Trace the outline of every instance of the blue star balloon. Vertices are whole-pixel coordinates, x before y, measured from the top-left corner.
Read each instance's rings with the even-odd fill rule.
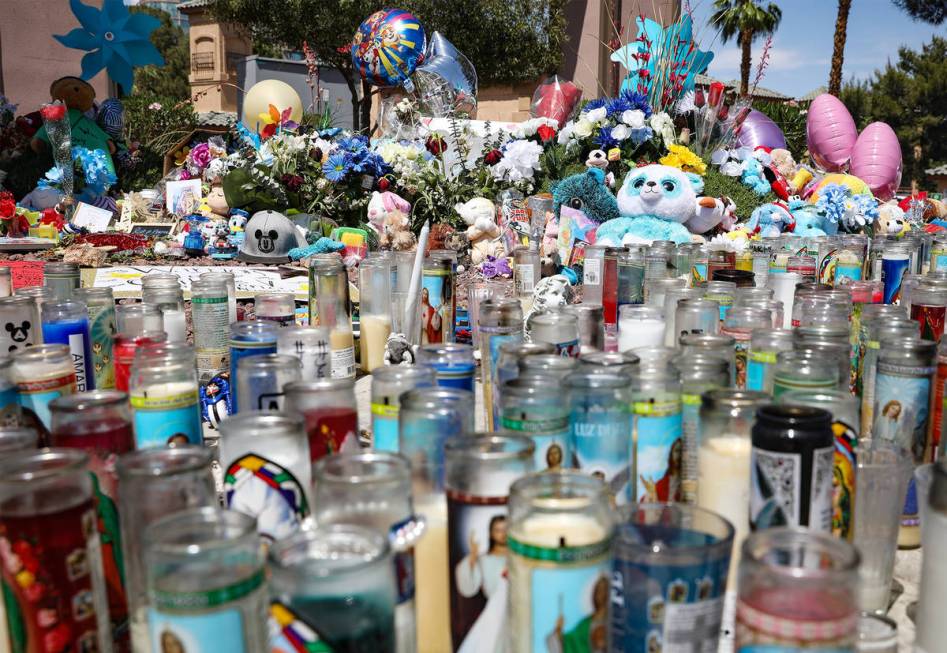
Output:
[[[650,74],[647,78],[648,88],[655,75],[656,65],[658,57],[667,58],[669,54],[673,54],[673,61],[679,63],[678,74],[684,74],[683,91],[693,90],[695,83],[695,76],[706,71],[714,56],[713,52],[699,50],[696,43],[692,43],[693,31],[690,16],[684,16],[680,21],[667,27],[647,18],[637,17],[638,37],[635,41],[624,46],[612,53],[610,59],[626,68],[629,72],[622,85],[622,90],[637,90],[639,78],[638,70],[645,67]]]
[[[101,9],[83,4],[80,0],[70,0],[70,6],[80,25],[65,35],[53,35],[56,39],[66,47],[87,51],[81,60],[82,79],[90,79],[104,68],[112,79],[121,86],[126,93],[131,92],[133,81],[133,68],[147,65],[164,65],[164,60],[150,40],[150,35],[160,24],[159,19],[143,13],[130,13],[122,0],[104,0]]]

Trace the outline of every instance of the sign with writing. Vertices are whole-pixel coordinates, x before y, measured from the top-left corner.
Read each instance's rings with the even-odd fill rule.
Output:
[[[191,282],[205,272],[211,271],[228,272],[234,274],[238,298],[245,299],[262,292],[293,292],[297,300],[308,300],[308,278],[304,276],[282,278],[279,270],[275,268],[231,266],[152,266],[124,266],[95,269],[94,287],[111,287],[116,298],[140,298],[141,284],[141,277],[152,272],[169,272],[176,275],[180,281],[186,297],[189,297]]]

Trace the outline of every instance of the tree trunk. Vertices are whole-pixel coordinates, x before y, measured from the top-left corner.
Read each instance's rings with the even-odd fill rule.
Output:
[[[356,72],[350,68],[347,68],[333,61],[332,67],[339,71],[342,75],[350,92],[350,99],[352,107],[352,131],[358,131],[360,114],[359,108],[360,100],[357,86],[355,80]]]
[[[847,25],[849,13],[851,8],[852,0],[839,0],[837,17],[834,38],[834,46],[830,72],[828,92],[833,95],[838,96],[841,87],[842,79],[842,69],[844,56],[844,52],[847,36]]]
[[[742,52],[740,69],[741,75],[740,95],[746,95],[749,90],[749,79],[751,68],[751,46],[753,38],[753,31],[740,32],[740,43]]]
[[[373,87],[367,82],[362,80],[362,97],[360,109],[361,113],[360,120],[360,128],[366,136],[370,136],[371,120],[372,94]]]

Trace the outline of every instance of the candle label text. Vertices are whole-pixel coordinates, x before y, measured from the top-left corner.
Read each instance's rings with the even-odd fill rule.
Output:
[[[632,420],[625,403],[609,406],[577,406],[572,413],[572,448],[577,467],[594,476],[600,476],[617,505],[628,503],[632,498],[631,493],[633,445],[632,440]]]

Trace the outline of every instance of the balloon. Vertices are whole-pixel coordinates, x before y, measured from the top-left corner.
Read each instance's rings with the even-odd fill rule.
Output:
[[[412,86],[409,78],[423,57],[426,43],[425,32],[418,19],[409,12],[398,9],[385,9],[374,13],[361,24],[355,34],[350,49],[353,65],[363,79],[376,86],[397,86],[404,83],[409,92]]]
[[[737,138],[738,146],[751,148],[762,147],[787,149],[787,144],[782,131],[776,123],[765,114],[754,109],[750,111],[741,126]]]
[[[810,154],[817,165],[830,172],[841,172],[849,160],[858,135],[854,121],[844,104],[834,96],[826,93],[818,96],[809,106],[807,120],[807,143]]]
[[[450,115],[464,115],[471,117],[475,115],[477,104],[477,87],[478,83],[476,71],[470,60],[439,32],[435,31],[432,36],[422,64],[417,67],[414,77],[420,96],[422,107],[435,117],[446,117]]]
[[[849,188],[853,195],[868,194],[872,193],[869,186],[861,179],[853,175],[848,174],[832,173],[824,176],[815,184],[811,187],[810,193],[806,199],[812,203],[816,203],[819,197],[819,193],[827,184],[836,184],[845,186]]]
[[[878,199],[885,201],[893,197],[900,183],[902,163],[902,154],[897,135],[887,123],[875,122],[868,125],[858,137],[851,155],[851,173],[864,180]]]
[[[292,109],[290,119],[295,122],[299,122],[302,118],[303,112],[302,102],[297,92],[287,83],[279,80],[272,79],[261,81],[253,85],[246,93],[243,100],[242,119],[245,126],[253,133],[257,133],[262,125],[259,114],[268,114],[270,105],[276,106],[277,111],[281,112],[288,108]]]

